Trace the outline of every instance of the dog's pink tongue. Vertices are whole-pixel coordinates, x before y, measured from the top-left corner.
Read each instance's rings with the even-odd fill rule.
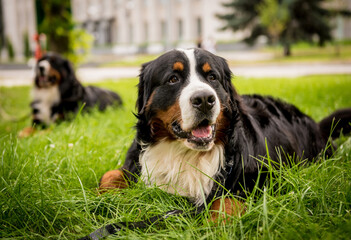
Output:
[[[45,81],[45,77],[43,76],[39,76],[39,82],[44,82]]]
[[[192,131],[192,135],[198,138],[203,138],[210,137],[211,133],[212,135],[212,130],[211,126],[202,126],[204,127],[199,127],[193,130]]]

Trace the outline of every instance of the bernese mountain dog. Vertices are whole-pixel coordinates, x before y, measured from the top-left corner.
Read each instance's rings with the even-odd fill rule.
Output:
[[[239,95],[232,84],[232,74],[225,59],[201,49],[193,49],[183,50],[171,50],[153,61],[147,63],[142,66],[138,88],[136,137],[128,151],[124,165],[119,169],[106,172],[100,180],[100,190],[105,191],[112,188],[125,188],[133,181],[141,179],[148,185],[157,185],[166,192],[187,197],[192,202],[199,207],[212,201],[211,209],[224,211],[229,214],[241,214],[244,210],[243,204],[236,199],[243,197],[254,188],[260,174],[260,183],[264,181],[268,155],[278,168],[279,164],[288,165],[292,159],[299,161],[306,159],[311,160],[323,153],[332,156],[332,148],[326,148],[329,137],[337,138],[342,128],[345,134],[351,132],[351,109],[340,110],[318,123],[292,105],[273,98],[256,95]],[[216,199],[225,194],[228,189],[236,198],[226,198],[220,202]],[[333,133],[329,134],[334,122],[336,126]]]
[[[121,98],[117,93],[107,90],[92,86],[84,87],[77,79],[71,64],[68,60],[55,53],[48,53],[39,59],[35,67],[35,72],[34,87],[32,90],[32,95],[33,101],[31,102],[33,126],[47,126],[59,120],[67,119],[67,114],[77,112],[84,103],[84,109],[88,109],[97,106],[99,110],[103,110],[110,105],[115,105],[117,106],[122,104]]]

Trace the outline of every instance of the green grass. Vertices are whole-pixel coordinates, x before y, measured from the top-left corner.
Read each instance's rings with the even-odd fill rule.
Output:
[[[266,50],[274,53],[274,59],[270,61],[287,63],[296,62],[351,62],[351,44],[329,44],[323,47],[309,45],[301,43],[302,44],[297,44],[292,47],[292,56],[288,57],[283,57],[283,51],[282,47],[274,48],[270,48]]]
[[[18,122],[8,122],[0,118],[0,238],[9,239],[77,239],[95,230],[105,224],[121,221],[138,221],[176,208],[190,211],[194,208],[182,197],[167,194],[156,188],[147,189],[143,183],[137,183],[133,187],[117,193],[109,193],[99,196],[96,191],[99,179],[106,170],[118,168],[123,163],[126,152],[134,136],[135,117],[133,115],[136,97],[136,78],[117,82],[104,82],[98,85],[120,92],[125,103],[124,109],[109,109],[103,113],[96,111],[78,116],[72,121],[59,124],[46,131],[24,139],[17,138],[18,131],[30,124],[30,119]],[[109,239],[266,239],[348,239],[351,233],[351,139],[343,138],[338,152],[332,158],[304,167],[295,167],[274,172],[276,179],[266,186],[266,190],[250,197],[247,202],[247,213],[241,218],[233,217],[226,225],[209,223],[207,212],[195,217],[171,217],[163,223],[139,230],[124,230]],[[273,95],[295,104],[303,111],[311,115],[314,119],[319,120],[336,109],[351,106],[351,75],[332,75],[330,76],[314,76],[291,79],[251,79],[239,78],[232,80],[240,93],[257,93]],[[0,88],[0,104],[9,115],[25,116],[29,111],[29,87],[15,87],[13,88]]]
[[[261,51],[267,53],[272,53],[272,59],[245,61],[244,64],[242,60],[229,60],[228,63],[233,66],[241,65],[260,64],[282,64],[314,62],[321,63],[351,63],[351,46],[350,42],[346,42],[342,42],[330,44],[330,43],[323,47],[320,47],[316,45],[311,45],[305,42],[294,44],[291,49],[292,55],[288,57],[283,56],[283,50],[282,46],[270,47],[266,47],[260,50]],[[155,59],[158,55],[138,55],[125,57],[121,57],[120,60],[107,62],[100,65],[100,67],[138,67],[142,64],[149,61]]]
[[[142,64],[150,61],[153,60],[159,56],[157,55],[149,54],[143,54],[141,55],[137,55],[133,56],[123,57],[119,60],[115,61],[113,61],[101,64],[100,67],[138,67],[142,65]]]
[[[329,44],[323,47],[320,47],[316,45],[310,45],[306,43],[300,43],[292,46],[291,51],[292,53],[290,57],[283,56],[283,46],[266,47],[258,51],[264,53],[271,54],[273,57],[262,60],[258,60],[246,61],[244,63],[240,60],[229,60],[228,63],[233,66],[241,65],[245,65],[268,64],[286,64],[317,63],[351,63],[351,47],[350,43]]]

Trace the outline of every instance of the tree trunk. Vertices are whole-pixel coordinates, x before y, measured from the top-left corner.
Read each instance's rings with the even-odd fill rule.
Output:
[[[56,52],[61,54],[66,53],[69,51],[69,40],[68,36],[58,36],[52,33],[50,33],[48,37],[49,41],[49,47],[50,51]]]
[[[285,57],[290,56],[291,56],[291,47],[289,43],[285,43],[284,46],[284,55]]]

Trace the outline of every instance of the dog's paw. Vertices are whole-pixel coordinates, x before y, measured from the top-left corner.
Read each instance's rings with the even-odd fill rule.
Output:
[[[99,188],[100,189],[98,189],[100,193],[106,192],[106,191],[114,189],[122,189],[128,187],[128,183],[124,176],[123,172],[120,170],[112,170],[107,172],[102,176],[102,177],[100,181]]]
[[[246,208],[245,207],[245,203],[241,201],[234,198],[222,198],[214,201],[211,206],[210,213],[210,221],[214,223],[225,223],[230,220],[230,217],[238,217],[242,216],[245,212]]]
[[[32,127],[27,127],[23,129],[18,133],[18,137],[20,138],[24,138],[32,136],[36,131],[36,129]]]

